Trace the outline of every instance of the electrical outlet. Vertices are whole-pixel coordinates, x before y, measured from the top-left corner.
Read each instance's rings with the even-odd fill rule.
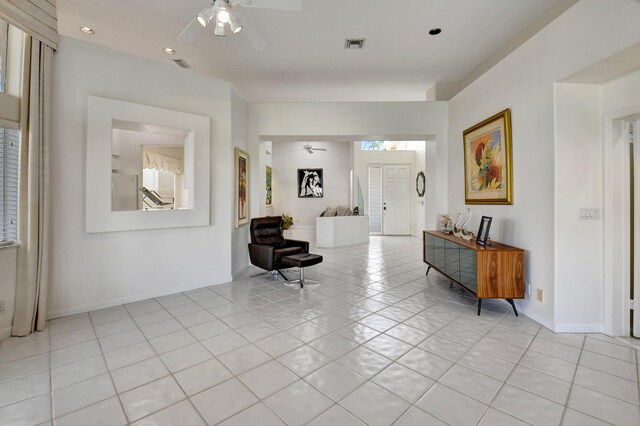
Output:
[[[543,290],[538,288],[537,291],[537,299],[539,302],[543,302],[544,294]]]
[[[0,302],[0,314],[3,314],[5,311],[5,302],[6,301],[2,300]]]

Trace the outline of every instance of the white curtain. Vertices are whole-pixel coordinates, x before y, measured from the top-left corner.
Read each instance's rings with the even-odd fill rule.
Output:
[[[184,170],[183,160],[170,157],[161,154],[145,151],[143,154],[143,168],[154,169],[171,173],[176,174],[182,174]]]
[[[53,49],[39,40],[31,39],[30,60],[28,107],[28,119],[26,129],[22,136],[21,171],[19,217],[19,239],[15,309],[12,332],[13,336],[24,336],[34,331],[44,330],[47,300],[49,252],[49,173],[50,163],[49,158],[52,120],[51,101]]]

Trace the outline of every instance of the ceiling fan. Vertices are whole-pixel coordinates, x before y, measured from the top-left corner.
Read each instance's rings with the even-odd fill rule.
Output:
[[[178,41],[188,43],[193,41],[201,29],[210,26],[214,28],[213,32],[216,36],[225,37],[228,33],[235,34],[244,33],[249,41],[255,49],[261,50],[267,47],[267,43],[263,38],[238,10],[239,7],[298,11],[302,9],[302,0],[211,0],[210,6],[203,9],[196,16],[177,37]]]
[[[304,150],[310,154],[313,154],[315,150],[316,151],[327,151],[327,149],[323,148],[314,148],[310,143],[306,143],[302,148],[299,148]]]

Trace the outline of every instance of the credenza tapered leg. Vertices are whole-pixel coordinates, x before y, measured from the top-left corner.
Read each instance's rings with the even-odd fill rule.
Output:
[[[482,299],[479,298],[478,301],[478,308],[477,315],[480,316],[482,303]]]
[[[431,268],[431,266],[429,265],[425,275],[429,275],[428,274]]]
[[[514,302],[513,299],[506,299],[507,301],[513,308],[515,315],[518,316],[518,313]]]

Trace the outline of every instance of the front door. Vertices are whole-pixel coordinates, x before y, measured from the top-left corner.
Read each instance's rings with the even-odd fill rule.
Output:
[[[410,172],[410,165],[383,165],[383,234],[388,235],[410,235],[411,231]]]

